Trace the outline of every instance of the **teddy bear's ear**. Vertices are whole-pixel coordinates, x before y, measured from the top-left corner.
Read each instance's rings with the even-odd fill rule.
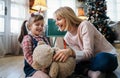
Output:
[[[39,45],[45,44],[45,42],[43,41],[39,41],[38,44]]]
[[[55,51],[52,47],[50,50],[50,53],[51,51],[54,55],[54,51]]]

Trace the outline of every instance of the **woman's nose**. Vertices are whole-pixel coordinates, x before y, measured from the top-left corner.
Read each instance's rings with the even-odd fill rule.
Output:
[[[58,25],[58,22],[56,20],[55,24]]]

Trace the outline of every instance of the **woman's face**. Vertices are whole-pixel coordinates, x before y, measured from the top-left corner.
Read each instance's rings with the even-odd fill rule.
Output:
[[[56,24],[59,28],[60,31],[64,31],[66,27],[66,22],[65,18],[57,17],[54,19],[56,20]]]
[[[35,22],[30,26],[30,31],[31,31],[33,35],[38,36],[43,33],[44,24],[44,20],[40,20]]]

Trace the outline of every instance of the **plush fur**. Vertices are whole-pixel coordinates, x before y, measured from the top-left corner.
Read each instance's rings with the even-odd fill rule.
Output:
[[[76,63],[74,58],[73,57],[69,57],[64,63],[62,62],[56,62],[52,60],[55,50],[58,50],[58,48],[53,48],[48,45],[47,45],[43,43],[41,44],[40,44],[34,49],[33,56],[33,65],[32,63],[33,68],[37,69],[38,70],[46,68],[49,68],[50,69],[48,74],[50,74],[48,75],[52,78],[65,78],[69,76],[73,73]]]

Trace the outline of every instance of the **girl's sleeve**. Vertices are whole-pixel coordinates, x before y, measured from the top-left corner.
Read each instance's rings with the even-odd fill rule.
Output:
[[[31,65],[33,61],[32,56],[32,44],[30,36],[28,36],[28,35],[24,37],[22,43],[22,47],[25,60]]]

